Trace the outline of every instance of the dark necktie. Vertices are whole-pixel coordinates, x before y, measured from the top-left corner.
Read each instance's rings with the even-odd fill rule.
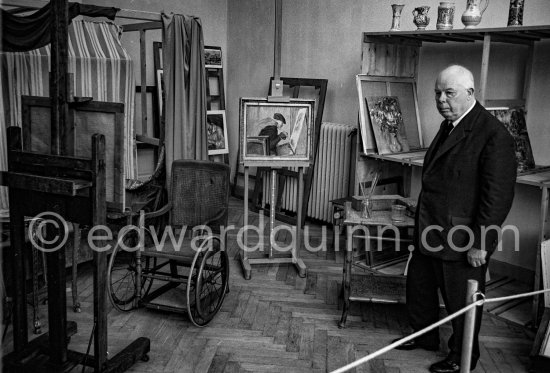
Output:
[[[442,123],[441,128],[442,126],[442,132],[439,140],[434,151],[434,155],[444,143],[448,137],[450,133],[454,127],[451,121],[446,120],[446,121]]]

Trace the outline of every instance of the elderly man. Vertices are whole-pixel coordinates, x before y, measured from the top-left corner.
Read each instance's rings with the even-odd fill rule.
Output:
[[[438,287],[441,293],[448,313],[454,313],[466,305],[467,280],[471,279],[478,280],[480,291],[485,291],[485,277],[489,259],[497,245],[499,236],[497,228],[501,226],[509,211],[513,200],[516,175],[516,163],[513,139],[503,125],[476,101],[473,77],[471,72],[462,66],[454,65],[443,70],[437,78],[435,85],[435,99],[438,111],[445,118],[425,157],[422,175],[422,184],[415,221],[415,248],[410,262],[407,283],[407,309],[411,326],[416,332],[438,321],[439,311]],[[458,372],[460,369],[464,316],[452,320],[453,333],[448,341],[449,353],[446,359],[431,365],[430,371],[438,373]],[[435,330],[399,347],[402,351],[418,348],[433,350],[439,349],[439,332]],[[481,318],[481,306],[476,320],[471,369],[475,368],[480,355],[478,340]]]

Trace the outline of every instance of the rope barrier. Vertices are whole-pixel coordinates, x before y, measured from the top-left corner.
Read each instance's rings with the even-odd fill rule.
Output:
[[[467,306],[456,312],[427,327],[416,332],[393,343],[377,351],[363,357],[358,360],[331,372],[332,373],[342,373],[354,368],[371,360],[409,341],[414,339],[451,320],[465,313],[474,307],[482,305],[485,303],[490,303],[514,299],[536,295],[548,292],[550,292],[550,289],[542,290],[502,297],[486,299],[484,294],[480,292],[476,292],[473,296],[480,296],[482,299],[477,300]]]

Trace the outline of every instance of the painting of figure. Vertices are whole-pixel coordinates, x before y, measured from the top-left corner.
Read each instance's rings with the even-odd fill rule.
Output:
[[[275,160],[280,159],[286,161],[308,161],[312,155],[313,110],[314,100],[293,99],[290,103],[268,102],[263,99],[243,99],[241,101],[241,147],[243,160]]]
[[[222,154],[229,153],[228,147],[227,134],[227,129],[225,123],[225,110],[213,110],[207,112],[207,131],[208,153],[210,155]]]
[[[401,111],[398,98],[394,96],[372,96],[366,98],[367,105],[378,152],[378,154],[389,154],[410,151],[405,130]]]

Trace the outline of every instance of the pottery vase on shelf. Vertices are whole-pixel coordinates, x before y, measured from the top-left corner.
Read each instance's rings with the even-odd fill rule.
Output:
[[[440,2],[440,4],[438,7],[438,15],[436,27],[439,30],[449,30],[453,29],[453,20],[454,16],[455,8],[454,2]]]
[[[523,16],[524,4],[524,0],[510,0],[510,4],[508,21],[507,26],[522,26],[523,24]]]
[[[400,19],[402,10],[404,6],[404,4],[393,4],[391,5],[393,13],[392,24],[390,31],[400,31]]]
[[[489,4],[489,0],[485,0],[484,6],[481,6],[483,0],[467,0],[467,7],[461,18],[462,23],[464,24],[466,29],[474,28],[481,22],[482,16],[484,12]]]
[[[422,6],[415,8],[412,13],[413,15],[413,23],[417,26],[417,30],[425,30],[427,26],[429,23],[430,19],[427,14],[430,8],[429,6]]]

